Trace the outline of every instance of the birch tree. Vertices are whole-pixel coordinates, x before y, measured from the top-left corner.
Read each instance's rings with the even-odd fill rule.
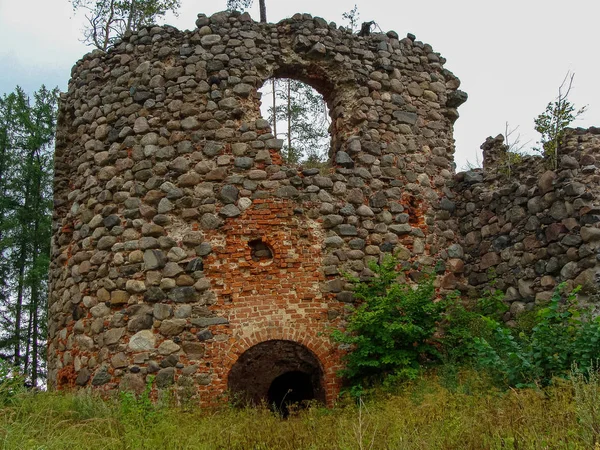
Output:
[[[83,32],[83,42],[105,51],[118,39],[123,37],[125,33],[138,31],[141,27],[155,23],[158,19],[162,18],[169,12],[176,13],[180,5],[180,0],[70,0],[74,11],[84,11],[86,22]]]

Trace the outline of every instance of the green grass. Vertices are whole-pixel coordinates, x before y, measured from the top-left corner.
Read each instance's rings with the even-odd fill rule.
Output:
[[[499,391],[476,372],[449,372],[439,375],[431,374],[400,388],[394,393],[379,392],[367,401],[359,403],[346,399],[333,409],[316,407],[298,412],[286,420],[282,420],[266,408],[240,409],[224,406],[217,410],[204,410],[193,405],[148,407],[147,403],[126,398],[105,400],[87,393],[21,393],[0,410],[0,448],[8,449],[291,449],[585,449],[600,449],[600,381],[595,373],[587,379],[578,375],[571,381],[559,381],[542,390],[531,389]]]

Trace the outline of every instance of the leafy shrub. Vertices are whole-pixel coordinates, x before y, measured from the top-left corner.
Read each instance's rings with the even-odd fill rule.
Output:
[[[435,294],[432,278],[427,277],[415,287],[399,283],[396,268],[399,262],[388,254],[380,264],[373,263],[368,266],[376,275],[367,281],[359,281],[353,278],[355,296],[361,303],[354,308],[348,319],[346,331],[334,330],[332,336],[334,340],[348,346],[349,351],[345,357],[346,368],[340,373],[352,387],[351,392],[358,394],[365,388],[380,382],[388,384],[398,380],[415,378],[418,374],[419,362],[428,357],[436,357],[438,352],[434,335],[441,317],[443,306],[442,302],[434,302]]]
[[[474,302],[464,302],[456,295],[452,295],[445,299],[444,321],[442,325],[443,337],[441,341],[443,360],[445,364],[465,363],[476,355],[475,338],[483,338],[490,339],[507,307],[502,300],[504,295],[502,291],[496,290],[490,290]]]
[[[558,90],[558,95],[554,101],[547,104],[545,111],[535,118],[535,130],[541,134],[541,138],[539,143],[542,146],[533,150],[540,151],[543,155],[551,160],[554,169],[558,169],[558,161],[559,157],[558,153],[561,142],[569,125],[586,111],[586,106],[576,110],[574,106],[568,99],[572,86],[574,75],[568,72]]]
[[[574,363],[582,373],[588,371],[600,351],[600,318],[593,318],[589,310],[580,308],[575,305],[575,299],[578,289],[574,290],[563,299],[561,292],[564,288],[564,283],[556,288],[549,304],[538,311],[535,323],[530,333],[521,332],[515,335],[508,329],[497,323],[495,330],[490,339],[478,338],[474,341],[479,365],[489,370],[500,383],[520,387],[537,383],[548,384],[553,377],[567,377]]]

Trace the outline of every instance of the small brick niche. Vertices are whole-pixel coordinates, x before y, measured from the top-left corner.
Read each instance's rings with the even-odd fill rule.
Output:
[[[269,262],[273,260],[273,252],[270,246],[261,239],[254,239],[249,241],[248,246],[249,244],[251,257],[254,262]]]

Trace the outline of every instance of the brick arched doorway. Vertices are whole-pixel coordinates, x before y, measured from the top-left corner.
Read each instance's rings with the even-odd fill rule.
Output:
[[[292,403],[300,403],[313,400],[324,403],[326,399],[323,378],[323,371],[321,363],[315,354],[305,346],[296,342],[288,340],[268,340],[255,345],[244,352],[232,367],[228,375],[228,388],[233,398],[244,403],[256,404],[264,402],[285,413],[287,409],[286,405]]]

